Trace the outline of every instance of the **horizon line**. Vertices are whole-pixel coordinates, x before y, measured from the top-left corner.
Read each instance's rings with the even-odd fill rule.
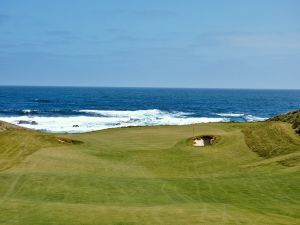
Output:
[[[158,87],[150,86],[96,86],[88,85],[84,86],[74,85],[12,85],[8,84],[10,85],[3,84],[5,85],[0,85],[0,87],[39,87],[58,88],[121,88],[129,88],[136,89],[140,88],[147,89],[202,89],[221,90],[300,90],[300,88],[250,88],[252,87],[247,88],[227,87],[175,87],[166,87],[162,86]]]

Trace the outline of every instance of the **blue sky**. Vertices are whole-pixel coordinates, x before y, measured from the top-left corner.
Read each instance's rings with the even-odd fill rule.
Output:
[[[185,87],[222,88],[300,88],[300,0],[253,0],[249,1],[239,0],[153,0],[149,1],[131,0],[26,0],[0,0],[0,85],[45,85],[78,86]]]

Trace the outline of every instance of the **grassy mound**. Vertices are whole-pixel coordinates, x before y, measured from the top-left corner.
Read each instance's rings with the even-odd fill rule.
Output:
[[[0,151],[0,171],[7,169],[21,162],[28,156],[40,149],[49,147],[53,146],[59,146],[60,143],[77,143],[76,141],[68,139],[58,138],[53,135],[45,134],[27,129],[12,125],[4,122],[0,122],[0,142],[1,146]]]
[[[257,153],[259,156],[267,158],[295,152],[300,151],[300,137],[293,135],[293,132],[288,124],[282,123],[266,122],[261,123],[250,123],[243,126],[242,130],[245,135],[245,140],[250,149]]]
[[[300,110],[296,110],[296,111],[289,112],[285,114],[278,115],[268,120],[271,121],[277,121],[286,122],[292,124],[293,129],[295,129],[296,133],[300,134]]]
[[[18,163],[14,163],[0,172],[0,224],[11,225],[33,224],[38,225],[138,225],[143,224],[147,225],[160,224],[166,225],[201,224],[215,225],[220,224],[300,224],[300,191],[299,186],[300,180],[298,159],[300,155],[296,147],[300,143],[299,138],[287,123],[268,122],[270,123],[214,123],[189,126],[172,126],[138,127],[111,129],[83,134],[66,135],[60,136],[58,142],[56,136],[13,127],[0,132],[0,144],[5,147],[6,157],[11,160],[17,158]],[[188,140],[195,136],[201,136],[209,133],[219,138],[218,143],[201,150],[190,145]],[[74,144],[70,139],[79,141]]]

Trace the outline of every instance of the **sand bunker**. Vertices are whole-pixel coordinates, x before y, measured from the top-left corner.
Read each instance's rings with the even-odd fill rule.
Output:
[[[193,139],[194,143],[193,141],[193,146],[199,147],[203,147],[208,145],[212,145],[215,140],[215,137],[211,136],[200,136],[202,137],[197,137]]]

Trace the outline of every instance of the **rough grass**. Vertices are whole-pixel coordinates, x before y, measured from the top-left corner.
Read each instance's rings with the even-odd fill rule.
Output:
[[[81,142],[75,140],[55,137],[54,135],[45,134],[27,129],[22,128],[2,122],[0,122],[0,171],[5,170],[19,163],[23,160],[28,156],[32,154],[36,151],[40,149],[52,146],[59,146],[59,144],[80,144]]]
[[[281,160],[278,162],[285,166],[293,167],[299,165],[300,165],[300,155],[295,155],[297,156],[290,157],[286,159]]]
[[[243,124],[213,123],[189,126],[138,127],[113,129],[83,134],[65,135],[64,138],[74,139],[83,142],[78,145],[67,143],[48,143],[46,136],[51,139],[55,136],[43,134],[40,138],[38,132],[27,131],[32,143],[38,143],[34,151],[12,167],[0,172],[0,224],[11,225],[84,225],[120,225],[161,224],[165,225],[204,224],[300,224],[300,212],[299,165],[293,161],[289,161],[289,166],[283,166],[280,161],[289,160],[299,155],[295,146],[299,145],[300,141],[289,125],[281,123],[247,123]],[[188,140],[194,135],[198,136],[208,134],[220,137],[214,145],[202,148],[196,148],[190,145]],[[4,134],[5,144],[11,146],[11,151],[20,151],[21,147],[13,147],[22,140],[17,138],[12,142],[8,141],[8,136]],[[266,158],[260,156],[260,148],[266,154]],[[253,142],[249,141],[252,137],[260,138]],[[278,150],[273,142],[283,147]],[[280,143],[282,136],[288,140]],[[21,132],[15,129],[15,136]],[[290,144],[287,148],[283,143]]]
[[[274,117],[269,119],[269,121],[277,121],[286,122],[292,124],[292,128],[294,129],[296,133],[300,134],[300,110],[294,110],[296,111],[288,112],[288,113],[275,116]]]
[[[8,129],[0,132],[0,171],[7,169],[13,166],[22,161],[25,157],[30,155],[39,149],[46,147],[51,146],[54,142],[49,135],[45,135],[35,132],[23,129],[18,129],[16,130],[12,129]]]
[[[278,123],[270,122],[264,122],[260,123],[250,123],[243,126],[242,130],[245,135],[245,140],[250,149],[257,153],[259,156],[267,158],[295,152],[300,151],[300,137],[293,135],[292,130],[290,125],[288,124],[277,122]]]

